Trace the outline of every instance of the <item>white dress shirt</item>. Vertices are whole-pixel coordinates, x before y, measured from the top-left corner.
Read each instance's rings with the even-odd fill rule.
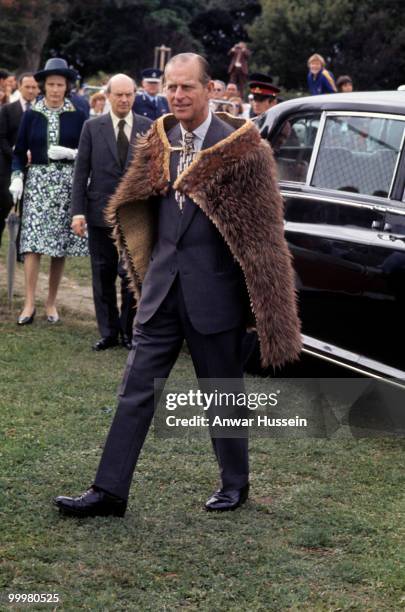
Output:
[[[212,113],[210,109],[206,120],[202,124],[192,131],[194,135],[194,148],[196,151],[200,151],[204,140],[212,120]],[[183,142],[184,140],[184,136],[187,130],[183,127],[181,123],[180,124],[181,131]]]
[[[125,121],[124,132],[127,137],[129,142],[130,142],[133,124],[133,115],[131,110],[126,116],[122,118],[118,117],[110,110],[110,115],[112,120],[115,134],[116,139],[117,138],[119,129],[118,124],[122,119]]]
[[[35,100],[29,103],[29,102],[21,97],[19,99],[23,112],[25,112],[27,109],[28,111],[27,104],[31,104],[30,105],[29,109],[30,108],[35,104]]]

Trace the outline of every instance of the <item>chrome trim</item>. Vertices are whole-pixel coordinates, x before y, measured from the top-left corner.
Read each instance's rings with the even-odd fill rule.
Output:
[[[308,344],[311,348],[303,348],[302,352],[333,364],[367,376],[373,378],[384,381],[394,386],[405,388],[405,372],[401,370],[387,366],[380,362],[360,356],[356,353],[342,349],[330,343],[325,343],[317,339],[302,334],[303,344]],[[341,361],[345,359],[352,362],[352,364]],[[377,374],[370,370],[377,372],[382,372],[382,374]],[[331,356],[327,355],[329,351]]]
[[[398,168],[401,155],[403,149],[405,133],[405,128],[403,131],[400,147],[398,152],[395,166],[391,182],[390,187],[388,191],[388,198],[390,198],[393,190],[394,185],[397,175]]]
[[[379,112],[363,111],[343,111],[338,110],[334,111],[330,110],[326,110],[325,113],[329,116],[349,116],[379,118],[385,118],[399,120],[405,122],[405,117],[402,113],[397,115],[392,113]]]
[[[344,200],[337,197],[322,195],[317,193],[313,194],[301,192],[291,192],[284,190],[281,185],[280,192],[283,197],[293,198],[312,199],[350,206],[361,208],[365,208],[371,210],[375,210],[379,212],[397,214],[405,216],[405,206],[396,208],[388,206],[382,206],[379,202],[378,204],[358,202],[353,200]]]
[[[380,241],[383,240],[380,235],[370,228],[347,228],[344,226],[334,226],[322,224],[292,222],[286,221],[284,225],[285,231],[293,233],[313,236],[330,240],[343,241],[346,243],[360,244],[365,246],[372,245],[380,246]],[[384,242],[381,246],[391,246]],[[385,240],[392,242],[387,236]]]
[[[313,148],[306,178],[305,185],[309,187],[311,182],[313,173],[321,142],[326,120],[326,113],[325,111],[321,113],[319,125],[314,144]]]

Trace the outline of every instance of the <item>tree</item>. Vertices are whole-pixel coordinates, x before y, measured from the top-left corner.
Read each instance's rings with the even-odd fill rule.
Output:
[[[306,89],[306,61],[313,52],[321,53],[327,60],[336,77],[344,72],[352,75],[357,89],[366,89],[397,88],[399,75],[404,73],[405,16],[401,0],[392,0],[383,7],[378,0],[325,0],[321,2],[313,0],[262,0],[262,13],[249,29],[256,67],[279,76],[280,83],[287,88]]]
[[[61,18],[68,10],[71,3],[66,0],[0,0],[0,63],[18,72],[23,70],[34,71],[39,68],[42,50],[48,36],[50,25],[55,18]]]
[[[210,63],[213,75],[226,81],[228,77],[227,71],[230,60],[228,52],[238,41],[248,41],[247,25],[260,13],[260,5],[259,0],[229,0],[225,3],[221,0],[211,0],[205,10],[201,10],[190,24],[190,30],[203,46],[204,52]]]

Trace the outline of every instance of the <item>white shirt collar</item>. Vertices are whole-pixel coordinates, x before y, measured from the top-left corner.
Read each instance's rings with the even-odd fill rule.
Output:
[[[193,131],[194,136],[199,142],[198,144],[201,146],[204,140],[210,125],[212,118],[212,112],[210,109],[206,120],[195,129]],[[181,123],[180,124],[182,138],[184,141],[184,136],[187,130],[183,127]]]
[[[124,119],[126,123],[132,130],[133,122],[133,115],[131,110],[127,115],[127,116],[121,118],[116,116],[112,111],[111,109],[110,111],[110,115],[113,123],[114,129],[118,129],[118,124],[121,119]]]
[[[28,101],[22,98],[22,96],[20,96],[19,101],[21,105],[23,112],[25,112]],[[35,101],[31,101],[31,109],[33,105],[34,105]]]

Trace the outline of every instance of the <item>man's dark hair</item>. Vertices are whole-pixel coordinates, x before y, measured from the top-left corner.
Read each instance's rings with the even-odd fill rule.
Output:
[[[192,60],[196,60],[199,64],[200,68],[200,76],[199,81],[205,86],[212,80],[211,75],[211,69],[209,64],[207,60],[202,56],[194,53],[189,52],[187,53],[181,53],[174,56],[169,60],[165,67],[165,70],[163,78],[163,82],[165,81],[166,69],[177,62],[184,63],[188,62]]]
[[[336,82],[337,87],[341,86],[348,83],[352,84],[353,83],[351,77],[347,75],[343,75],[339,77],[338,78]]]
[[[9,78],[7,77],[11,75],[10,74],[6,69],[0,68],[0,79],[4,79]]]
[[[21,85],[24,78],[29,78],[34,77],[34,74],[30,72],[24,72],[20,74],[19,74],[17,78],[17,81],[19,86]]]

